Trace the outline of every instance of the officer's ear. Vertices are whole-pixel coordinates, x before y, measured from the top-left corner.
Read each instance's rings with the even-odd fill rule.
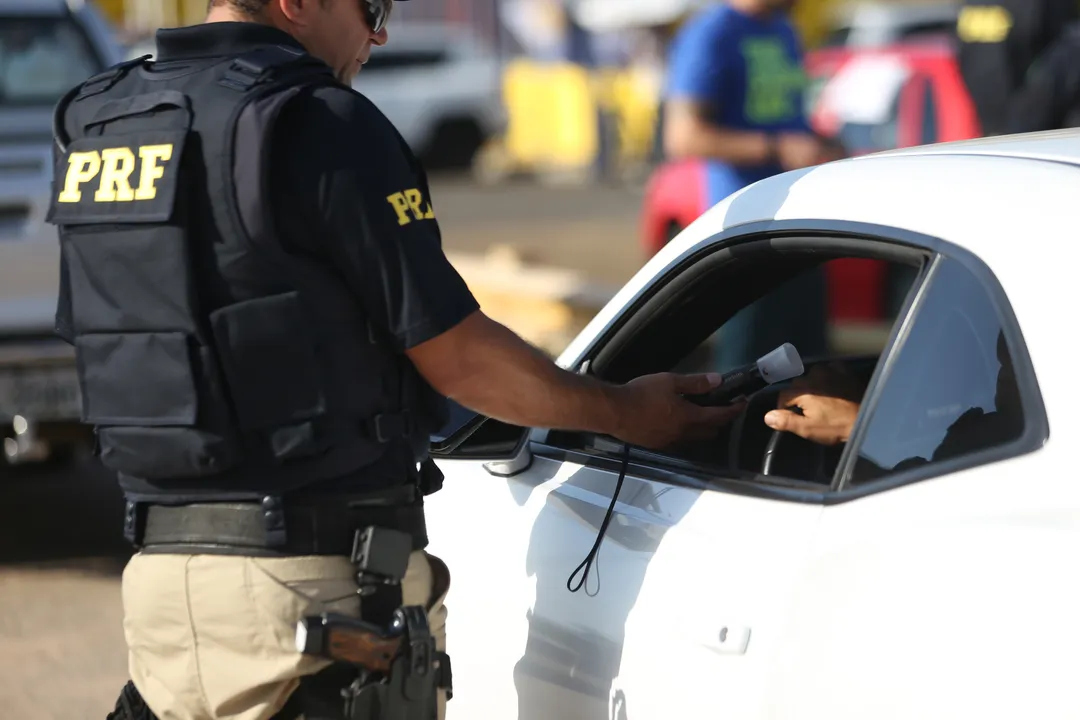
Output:
[[[310,25],[314,13],[318,11],[326,4],[327,0],[270,0],[270,5],[274,6],[284,19],[291,24],[301,27]]]

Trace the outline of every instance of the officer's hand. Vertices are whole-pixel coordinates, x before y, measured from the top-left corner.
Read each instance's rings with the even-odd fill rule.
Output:
[[[784,170],[795,170],[811,166],[823,162],[823,147],[821,143],[815,136],[805,133],[783,133],[777,139],[777,152],[780,163]]]
[[[720,374],[679,375],[669,372],[638,377],[619,388],[621,413],[619,431],[612,434],[625,442],[652,449],[664,449],[683,441],[712,439],[741,412],[745,403],[719,407],[701,407],[684,399],[682,395],[702,394],[720,386]]]
[[[864,388],[859,380],[850,375],[842,365],[835,364],[828,366],[816,366],[806,375],[795,380],[790,388],[780,393],[778,400],[778,409],[767,413],[764,420],[766,425],[775,430],[793,433],[805,439],[822,445],[831,446],[848,441],[857,417]],[[802,416],[786,408],[796,406],[802,410]]]

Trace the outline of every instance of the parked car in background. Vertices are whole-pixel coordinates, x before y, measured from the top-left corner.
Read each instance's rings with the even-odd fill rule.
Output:
[[[503,133],[508,121],[502,93],[502,63],[493,49],[466,26],[430,23],[392,23],[389,28],[390,40],[385,46],[374,48],[367,63],[353,82],[353,87],[370,99],[382,110],[429,169],[467,168],[484,144]]]
[[[81,404],[73,350],[53,333],[58,286],[59,244],[55,228],[45,222],[53,175],[52,152],[52,114],[55,104],[70,87],[122,59],[121,47],[114,40],[111,29],[92,3],[70,0],[0,0],[0,446],[0,464],[64,457],[75,444],[90,442],[90,432],[79,424]]]
[[[699,218],[645,265],[560,355],[559,366],[620,384],[654,372],[708,370],[707,348],[737,311],[820,265],[867,257],[908,271],[902,301],[886,332],[854,355],[835,345],[822,356],[803,359],[807,369],[841,362],[859,411],[847,443],[826,447],[768,429],[763,420],[789,382],[752,393],[739,419],[710,438],[654,452],[594,433],[520,427],[465,413],[436,437],[435,457],[446,481],[425,503],[431,551],[455,573],[448,598],[454,666],[454,693],[446,718],[582,718],[762,720],[780,718],[1061,719],[1080,717],[1080,701],[1072,684],[1080,635],[1080,585],[1072,574],[1080,562],[1080,487],[1074,467],[1072,334],[1062,322],[1076,275],[1059,240],[1080,235],[1080,129],[895,150],[778,175],[738,191]],[[484,518],[476,528],[462,529],[462,518]]]
[[[980,137],[981,131],[975,108],[961,75],[953,42],[946,40],[931,42],[900,44],[868,49],[826,48],[809,53],[806,61],[807,73],[812,87],[809,112],[812,126],[820,134],[838,140],[851,155]]]
[[[899,43],[954,34],[959,12],[959,3],[954,0],[928,2],[924,0],[915,2],[893,0],[889,2],[851,2],[838,6],[833,12],[831,27],[822,45],[827,46],[860,49],[883,47]]]

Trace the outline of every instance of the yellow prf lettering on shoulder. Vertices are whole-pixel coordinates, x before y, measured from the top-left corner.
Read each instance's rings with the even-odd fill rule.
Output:
[[[106,148],[100,151],[74,152],[68,156],[68,167],[63,188],[56,200],[61,203],[80,203],[83,197],[81,187],[97,178],[97,188],[93,195],[93,202],[102,203],[142,201],[155,199],[157,192],[156,182],[164,176],[165,169],[162,164],[172,159],[173,144],[139,146],[136,150],[141,165],[138,186],[133,188],[129,182],[136,168],[136,152],[129,147]]]
[[[430,200],[425,201],[422,192],[416,188],[410,188],[403,191],[393,193],[386,198],[389,203],[395,211],[399,226],[405,226],[414,221],[429,220],[436,218]]]

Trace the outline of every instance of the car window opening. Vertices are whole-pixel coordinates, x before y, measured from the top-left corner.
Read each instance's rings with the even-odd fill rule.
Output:
[[[619,383],[650,372],[669,371],[684,373],[723,372],[749,364],[785,342],[797,347],[809,374],[815,367],[841,363],[857,391],[851,398],[860,401],[920,270],[919,266],[862,257],[793,252],[747,253],[695,280],[637,328],[630,340],[606,361],[599,375]],[[831,485],[844,445],[824,448],[787,433],[773,448],[768,477],[761,476],[763,461],[775,433],[764,423],[764,414],[776,407],[779,393],[793,384],[783,381],[751,395],[744,419],[709,441],[691,443],[665,453],[634,451],[646,464],[671,466],[692,474],[726,478],[751,479],[780,486],[823,489]],[[553,432],[548,440],[560,447],[580,447],[615,459],[620,455],[621,444],[571,433]]]

